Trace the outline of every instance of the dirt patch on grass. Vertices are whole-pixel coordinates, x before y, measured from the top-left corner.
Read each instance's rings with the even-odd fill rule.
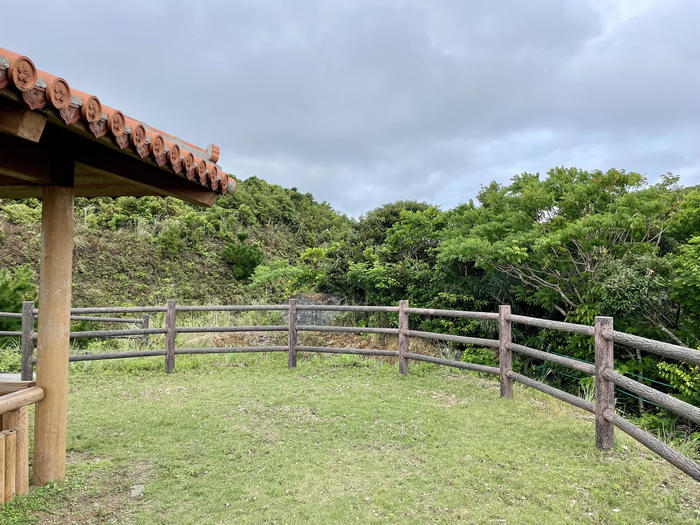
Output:
[[[49,511],[43,511],[34,515],[37,524],[46,525],[83,524],[88,525],[110,523],[131,524],[131,512],[138,503],[142,495],[134,496],[133,487],[146,484],[155,478],[156,472],[152,463],[145,461],[136,461],[126,467],[114,467],[107,460],[82,452],[70,452],[67,457],[68,465],[76,467],[80,472],[78,479],[65,488],[63,504]]]

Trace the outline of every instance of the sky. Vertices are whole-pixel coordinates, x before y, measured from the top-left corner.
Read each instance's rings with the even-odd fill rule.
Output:
[[[700,43],[700,2],[693,0],[422,0],[276,0],[146,0],[68,0],[54,1],[0,0],[0,46],[30,57],[38,68],[66,79],[72,87],[97,95],[103,103],[201,147],[213,142],[221,147],[221,167],[241,180],[253,176],[313,195],[352,217],[396,199],[426,201],[447,209],[475,197],[480,187],[494,180],[503,183],[522,171],[544,173],[556,166],[573,166],[588,170],[616,168],[642,173],[652,183],[670,171],[686,186],[700,183]]]

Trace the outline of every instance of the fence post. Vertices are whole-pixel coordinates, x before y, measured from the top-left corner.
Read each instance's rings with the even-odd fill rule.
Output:
[[[606,418],[606,415],[614,414],[614,383],[605,379],[603,375],[606,370],[614,370],[614,344],[612,340],[604,337],[604,332],[613,331],[613,317],[596,316],[594,328],[595,354],[595,419],[596,429],[595,436],[597,448],[601,450],[610,450],[614,443],[614,424]]]
[[[406,310],[409,304],[407,300],[399,300],[399,317],[398,321],[399,327],[398,341],[399,361],[399,372],[404,375],[408,373],[408,360],[404,355],[409,352],[409,337],[408,333],[409,329],[409,316]]]
[[[499,348],[500,392],[500,397],[510,399],[512,399],[512,380],[507,374],[512,371],[512,352],[509,346],[512,341],[512,328],[511,323],[506,317],[511,314],[511,305],[499,305]]]
[[[34,355],[34,341],[33,337],[34,329],[34,301],[24,301],[22,304],[22,318],[21,355],[21,378],[24,382],[33,380],[33,366],[32,362]]]
[[[150,318],[149,314],[143,314],[142,319],[142,329],[148,329],[150,326]],[[142,344],[147,347],[149,340],[149,335],[145,334],[142,339]]]
[[[289,299],[288,322],[288,368],[291,369],[296,367],[297,361],[297,353],[296,349],[297,343],[297,299]]]
[[[165,318],[166,338],[166,344],[165,367],[166,373],[172,373],[174,369],[175,359],[176,319],[176,301],[171,299],[167,301],[167,305]]]

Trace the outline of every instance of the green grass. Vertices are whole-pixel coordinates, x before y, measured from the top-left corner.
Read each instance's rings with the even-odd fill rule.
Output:
[[[72,365],[69,407],[69,463],[67,480],[38,489],[6,506],[0,513],[1,523],[262,523],[430,522],[499,523],[698,523],[699,485],[625,436],[618,434],[615,450],[602,454],[595,447],[590,415],[533,391],[516,387],[514,401],[500,399],[496,381],[429,365],[412,365],[409,376],[399,377],[395,365],[352,357],[300,358],[297,370],[286,370],[286,355],[178,357],[176,374],[165,376],[159,357],[144,366],[145,360]],[[130,497],[130,486],[145,485],[143,497]]]

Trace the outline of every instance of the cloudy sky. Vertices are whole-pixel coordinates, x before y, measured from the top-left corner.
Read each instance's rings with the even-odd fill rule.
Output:
[[[389,201],[410,199],[434,202],[446,209],[474,197],[480,186],[525,171],[544,173],[558,164],[593,169],[621,168],[642,173],[652,182],[668,171],[680,175],[682,185],[700,184],[700,41],[698,37],[700,2],[693,0],[454,0],[318,0],[131,1],[73,0],[50,1],[0,0],[0,46],[31,57],[38,68],[64,77],[73,87],[96,94],[105,104],[203,147],[212,141],[222,147],[222,168],[242,179],[252,176],[312,194],[353,216]]]

